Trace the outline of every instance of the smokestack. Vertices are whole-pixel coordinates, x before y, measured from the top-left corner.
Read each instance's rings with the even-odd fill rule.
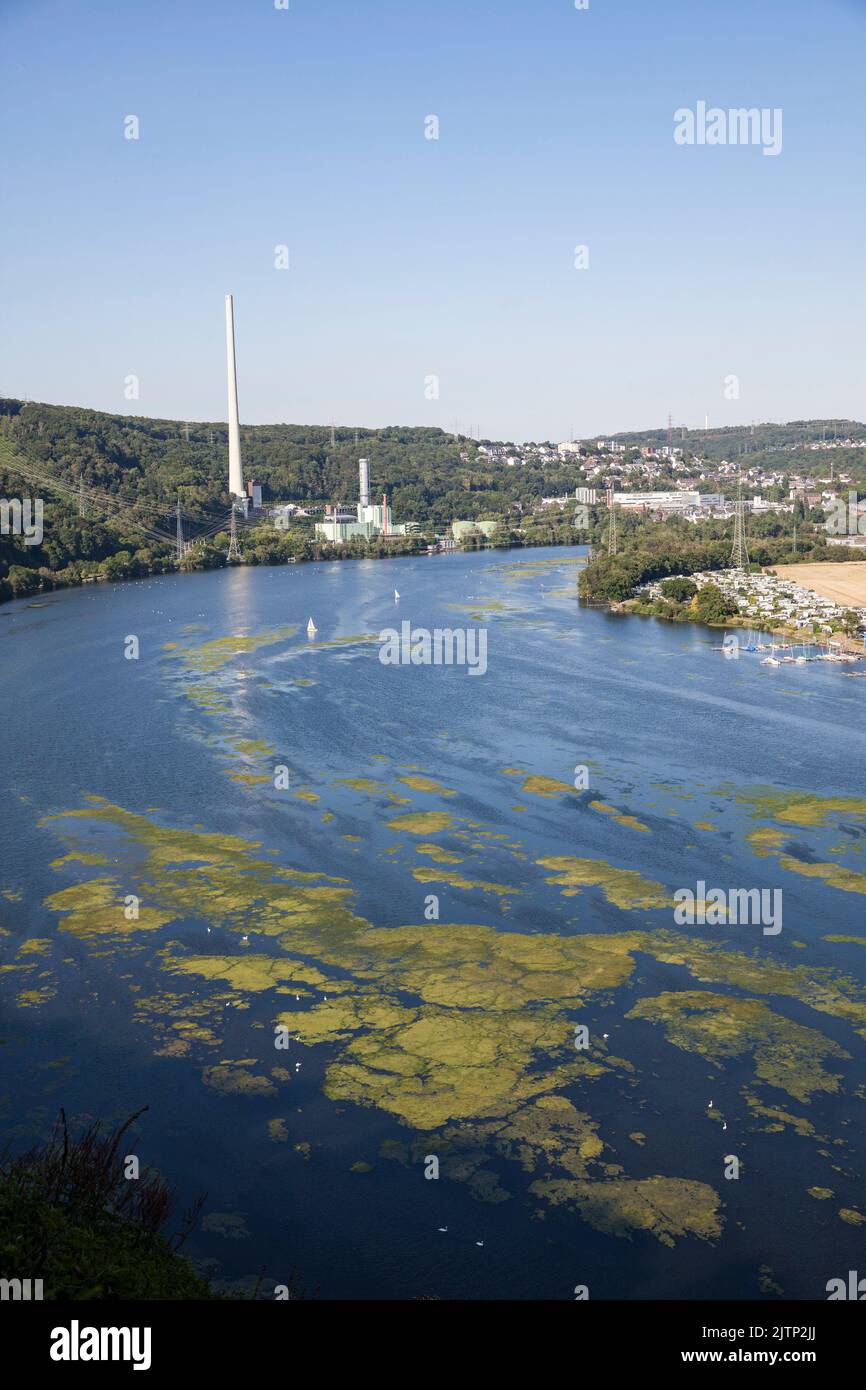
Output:
[[[228,395],[229,474],[229,492],[235,497],[244,498],[244,489],[241,457],[234,333],[233,306],[233,299],[231,293],[225,297]]]
[[[367,459],[359,459],[359,501],[362,506],[370,506],[369,474],[369,464]]]

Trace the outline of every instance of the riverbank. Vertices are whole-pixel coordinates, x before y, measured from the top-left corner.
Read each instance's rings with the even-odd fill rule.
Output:
[[[846,651],[862,655],[866,620],[866,565],[861,561],[815,561],[798,565],[781,564],[735,568],[716,551],[707,566],[697,567],[695,550],[683,554],[594,556],[581,577],[580,596],[609,607],[611,611],[658,618],[671,623],[695,622],[715,628],[737,626],[802,642],[835,642]]]
[[[399,541],[330,545],[304,540],[293,549],[277,553],[267,548],[269,538],[274,537],[284,545],[284,538],[276,528],[261,528],[258,534],[266,547],[253,550],[235,562],[227,559],[228,536],[222,536],[226,549],[191,549],[180,563],[168,557],[158,557],[155,563],[145,563],[138,553],[120,552],[101,563],[75,566],[56,572],[43,568],[10,567],[7,577],[0,576],[0,604],[71,588],[172,574],[189,574],[231,568],[279,568],[287,565],[358,560],[377,560],[476,552],[484,550],[512,550],[574,547],[574,534],[569,531],[551,535],[504,533],[502,539],[481,540],[477,537],[454,547],[436,547],[424,536],[411,536]]]
[[[779,644],[791,642],[797,645],[813,645],[832,642],[839,650],[862,657],[866,654],[862,640],[840,632],[825,635],[819,640],[812,631],[796,627],[751,620],[742,615],[734,615],[722,621],[707,621],[685,611],[680,617],[672,617],[656,612],[653,604],[647,604],[635,599],[622,602],[612,602],[605,607],[612,613],[635,615],[647,618],[655,618],[666,623],[690,623],[718,631],[747,631],[778,639]]]

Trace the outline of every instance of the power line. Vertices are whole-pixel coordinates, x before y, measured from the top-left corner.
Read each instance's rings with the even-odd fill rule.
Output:
[[[175,545],[177,535],[160,526],[145,522],[136,512],[139,507],[159,516],[166,516],[166,508],[136,503],[129,503],[118,497],[84,485],[84,480],[81,476],[76,486],[39,467],[17,454],[5,440],[0,440],[0,465],[17,474],[31,484],[55,493],[64,500],[77,506],[80,517],[93,508],[108,514],[103,520],[124,528],[135,529],[156,543]],[[206,529],[212,534],[226,527],[227,516],[222,511],[215,522]]]

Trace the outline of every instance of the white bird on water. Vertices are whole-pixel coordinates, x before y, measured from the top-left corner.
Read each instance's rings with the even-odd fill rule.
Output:
[[[307,631],[308,637],[314,636],[318,631],[312,618],[310,616],[307,626]]]
[[[448,1228],[447,1227],[442,1227],[438,1228],[438,1231],[443,1233],[447,1233]]]
[[[727,1130],[727,1126],[726,1122],[723,1122],[723,1130]]]
[[[708,1108],[713,1108],[713,1102],[711,1099],[708,1103]]]
[[[484,1242],[482,1241],[476,1241],[476,1245],[480,1247],[484,1247]]]

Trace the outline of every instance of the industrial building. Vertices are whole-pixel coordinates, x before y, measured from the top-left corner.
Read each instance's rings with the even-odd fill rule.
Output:
[[[614,504],[619,507],[649,510],[676,511],[683,511],[693,508],[710,509],[723,505],[725,498],[719,494],[702,494],[696,491],[667,491],[640,493],[614,492],[613,497]]]
[[[489,539],[495,534],[500,524],[497,520],[464,521],[460,520],[452,522],[451,528],[453,538],[457,541],[461,541],[471,535],[480,534]]]
[[[387,496],[383,494],[381,504],[372,504],[370,498],[369,463],[368,459],[360,459],[359,464],[359,499],[354,516],[335,506],[327,509],[324,520],[315,525],[316,536],[333,543],[339,544],[352,539],[370,539],[378,537],[403,536],[407,534],[407,526],[394,524]]]

